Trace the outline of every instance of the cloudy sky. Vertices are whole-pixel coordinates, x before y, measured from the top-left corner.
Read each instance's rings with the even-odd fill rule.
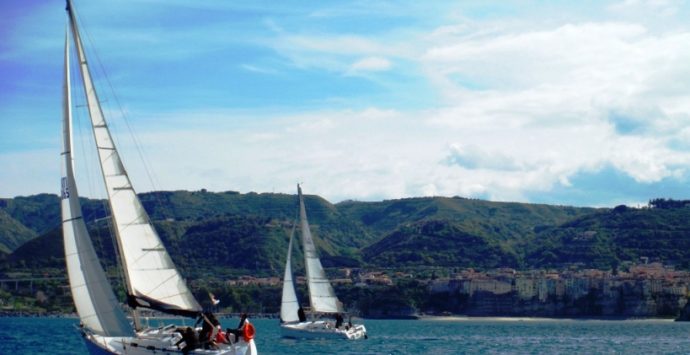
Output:
[[[295,183],[303,182],[305,193],[318,194],[333,202],[351,199],[368,201],[415,196],[459,196],[492,200],[587,206],[636,205],[657,197],[690,198],[690,21],[690,5],[670,0],[578,1],[348,1],[326,2],[301,1],[143,0],[92,1],[74,0],[101,97],[137,191],[195,189],[295,193]],[[61,83],[65,19],[62,0],[2,0],[3,18],[0,22],[0,198],[59,191],[61,136]],[[75,143],[78,174],[90,188],[81,188],[82,195],[102,197],[82,99],[75,90]]]

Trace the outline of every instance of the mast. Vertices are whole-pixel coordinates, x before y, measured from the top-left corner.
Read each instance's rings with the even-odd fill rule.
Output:
[[[300,214],[300,223],[302,240],[310,302],[311,308],[311,312],[328,313],[343,313],[342,304],[338,299],[326,275],[317,253],[308,222],[301,187],[297,184]]]
[[[67,6],[73,37],[79,60],[79,65],[93,133],[96,143],[102,175],[105,183],[117,243],[124,272],[129,305],[133,308],[142,307],[158,310],[166,313],[194,317],[202,310],[178,271],[154,228],[135,191],[115,145],[106,121],[92,80],[79,32],[75,15],[68,0]]]
[[[72,152],[72,125],[69,56],[70,49],[68,29],[66,27],[65,40],[63,98],[63,149],[62,153],[61,206],[64,251],[66,264],[72,297],[82,324],[87,328],[97,334],[105,336],[118,336],[122,337],[133,336],[133,331],[121,309],[95,251],[82,216],[81,207],[74,175]]]

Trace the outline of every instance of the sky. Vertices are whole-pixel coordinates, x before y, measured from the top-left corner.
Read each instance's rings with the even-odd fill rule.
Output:
[[[102,104],[136,190],[192,190],[293,193],[301,182],[305,193],[319,195],[334,203],[345,200],[373,201],[422,196],[457,196],[490,200],[584,206],[645,205],[650,198],[690,199],[690,20],[690,5],[683,1],[659,0],[590,1],[290,1],[74,0],[74,4]],[[63,51],[66,17],[62,0],[0,0],[4,15],[0,21],[0,197],[59,192],[60,173]],[[81,196],[104,197],[80,90],[74,88],[75,141],[75,157]]]

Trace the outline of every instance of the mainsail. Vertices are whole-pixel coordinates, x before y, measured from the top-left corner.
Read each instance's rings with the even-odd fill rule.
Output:
[[[134,332],[120,307],[96,254],[82,216],[81,208],[73,170],[71,129],[72,125],[69,63],[69,33],[66,32],[63,98],[63,139],[61,193],[61,203],[63,239],[66,262],[72,296],[81,321],[84,326],[98,335],[120,337],[133,336]]]
[[[173,314],[193,316],[201,312],[201,307],[193,296],[176,268],[152,225],[148,216],[135,192],[115,146],[103,114],[90,74],[73,10],[68,5],[68,9],[73,37],[77,51],[80,70],[100,162],[101,170],[104,179],[113,220],[118,247],[121,254],[130,306],[137,307],[141,306]]]
[[[301,187],[298,185],[298,191],[300,214],[301,232],[307,279],[311,307],[313,312],[328,313],[343,313],[342,304],[338,299],[326,275],[316,251],[315,245],[311,234],[304,204]]]
[[[296,294],[292,271],[291,262],[293,239],[295,232],[295,226],[293,226],[290,236],[283,282],[282,296],[280,316],[281,322],[286,323],[290,323],[299,321],[298,310],[300,306]]]

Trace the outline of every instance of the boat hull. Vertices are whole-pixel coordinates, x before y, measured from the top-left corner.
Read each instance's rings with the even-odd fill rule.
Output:
[[[353,324],[352,326],[344,325],[339,328],[335,328],[333,322],[323,321],[313,321],[285,324],[281,324],[281,332],[282,336],[287,338],[320,339],[345,339],[349,340],[366,339],[367,335],[365,326],[361,324]]]
[[[117,353],[110,351],[105,347],[103,347],[108,345],[102,345],[97,342],[93,337],[85,336],[84,338],[84,342],[89,354],[94,355],[112,355]]]
[[[138,333],[136,337],[108,337],[84,333],[84,340],[89,354],[94,355],[130,354],[134,355],[143,354],[180,353],[180,351],[175,344],[181,337],[174,326],[163,327],[165,328],[151,329],[147,329]],[[258,353],[253,339],[248,342],[241,340],[233,344],[221,344],[219,349],[209,350],[203,350],[199,349],[189,353],[191,354],[237,355],[257,355]]]

